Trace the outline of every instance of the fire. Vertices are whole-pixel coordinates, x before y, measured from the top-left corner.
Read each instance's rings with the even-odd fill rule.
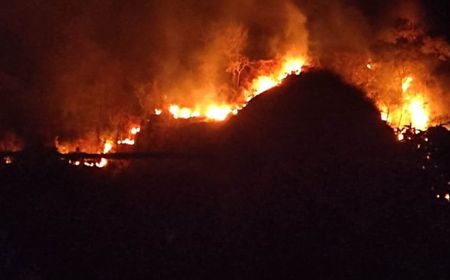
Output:
[[[135,135],[141,131],[140,127],[133,127],[132,129],[131,127],[130,133],[133,135]]]
[[[430,114],[427,101],[424,94],[414,91],[413,86],[414,79],[412,76],[408,76],[402,79],[401,87],[402,97],[402,102],[400,106],[394,106],[390,108],[384,104],[378,105],[382,120],[385,121],[393,127],[399,129],[398,138],[401,142],[403,138],[402,132],[405,127],[410,127],[414,130],[422,131],[427,129],[430,124]]]
[[[12,157],[8,156],[3,158],[4,163],[8,165],[13,163],[13,161],[14,161]]]
[[[108,163],[107,159],[103,158],[101,158],[101,160],[99,162],[95,163],[96,167],[101,168],[103,168],[107,166],[108,164]]]
[[[284,79],[289,75],[293,74],[298,75],[302,72],[302,68],[305,64],[305,60],[302,58],[296,57],[292,57],[284,60],[284,62],[282,66],[281,71],[278,77],[278,82],[281,83],[283,79]]]
[[[383,106],[380,108],[380,112],[381,118],[383,121],[390,122],[389,114],[387,106]]]
[[[419,95],[411,99],[411,100],[407,106],[408,112],[410,116],[411,120],[411,123],[412,127],[421,130],[426,130],[428,127],[429,115],[426,109],[425,103],[423,97]]]
[[[306,60],[302,57],[290,56],[286,56],[278,61],[271,61],[268,66],[262,63],[260,68],[256,69],[252,75],[247,78],[246,82],[241,85],[235,99],[228,102],[216,102],[214,99],[207,102],[201,102],[192,107],[183,106],[173,103],[164,109],[156,107],[153,111],[154,115],[161,115],[165,109],[175,119],[188,119],[195,118],[201,121],[224,121],[232,115],[236,115],[240,109],[244,108],[251,99],[260,94],[282,83],[287,76],[300,74],[304,65]],[[119,145],[135,145],[137,136],[141,131],[141,127],[137,125],[131,125],[126,133],[117,133],[122,136],[113,142],[111,135],[104,138],[101,148],[94,148],[98,144],[98,140],[88,142],[78,141],[68,144],[62,145],[56,138],[55,145],[60,153],[68,153],[76,151],[81,151],[79,147],[83,148],[82,152],[107,154],[111,152],[115,149],[119,149]],[[108,166],[108,159],[102,158],[96,161],[85,160],[69,161],[69,163],[78,166],[95,167],[102,168]]]
[[[169,111],[175,119],[187,119],[197,117],[201,116],[200,115],[200,113],[196,110],[194,110],[190,108],[185,107],[181,107],[177,105],[172,105],[169,107]]]
[[[257,78],[252,82],[252,90],[254,94],[254,96],[253,97],[274,87],[278,85],[278,81],[268,76],[261,76]]]
[[[406,93],[410,87],[413,80],[413,78],[409,76],[403,79],[402,80],[402,89],[403,93]]]
[[[220,105],[214,102],[203,104],[202,103],[198,104],[193,108],[180,106],[176,104],[172,104],[168,107],[168,111],[174,119],[187,119],[196,118],[207,121],[223,121],[232,115],[236,115],[240,109],[244,108],[249,101],[256,96],[282,83],[283,80],[288,76],[292,74],[296,75],[300,74],[304,65],[306,60],[302,57],[286,56],[281,62],[269,69],[262,69],[257,71],[265,73],[255,77],[249,82],[247,87],[241,88],[240,96],[235,102],[225,103],[219,103]],[[153,111],[155,115],[162,115],[162,109],[154,109]],[[245,100],[243,102],[237,100]]]
[[[141,128],[139,126],[135,126],[130,129],[127,137],[123,139],[117,141],[117,144],[120,145],[135,145],[136,141],[135,140],[136,135],[141,131]]]
[[[231,107],[226,105],[220,106],[214,105],[210,105],[207,109],[205,114],[207,119],[219,121],[222,121],[226,119],[232,111]]]
[[[305,59],[298,57],[290,57],[284,59],[282,64],[280,68],[276,70],[270,75],[262,75],[255,78],[252,82],[251,90],[252,94],[246,98],[248,102],[252,98],[282,83],[283,80],[289,75],[298,75],[302,72],[302,68],[305,64]]]
[[[110,140],[106,140],[104,144],[102,153],[105,154],[109,153],[112,150],[113,146],[113,142]]]

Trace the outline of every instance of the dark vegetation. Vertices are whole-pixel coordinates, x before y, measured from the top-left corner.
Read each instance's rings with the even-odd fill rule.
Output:
[[[432,150],[440,167],[430,172],[423,168],[423,158],[428,152],[416,146],[424,141],[423,135],[405,144],[398,144],[390,128],[379,120],[379,114],[373,104],[359,91],[341,82],[339,78],[327,72],[311,72],[290,78],[284,85],[256,98],[236,117],[224,125],[198,124],[185,124],[169,131],[160,123],[152,121],[140,141],[141,150],[156,147],[211,155],[205,158],[187,159],[133,160],[126,168],[113,167],[103,170],[72,167],[50,155],[29,156],[9,166],[0,167],[0,272],[4,279],[347,279],[449,279],[450,231],[448,206],[445,200],[437,200],[431,188],[445,185],[449,172],[449,144],[448,131],[437,128],[429,132],[427,148],[432,139],[441,150]]]

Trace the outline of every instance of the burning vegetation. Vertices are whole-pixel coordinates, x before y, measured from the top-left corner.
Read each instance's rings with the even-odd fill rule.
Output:
[[[50,63],[45,65],[48,83],[36,85],[43,92],[54,92],[48,98],[57,108],[49,109],[51,122],[31,127],[50,127],[42,130],[46,144],[54,145],[60,154],[83,152],[97,154],[127,151],[138,142],[138,134],[154,116],[199,122],[223,122],[236,115],[256,96],[282,84],[288,75],[299,75],[305,67],[319,69],[330,69],[352,84],[362,89],[379,109],[381,119],[395,129],[399,140],[404,140],[405,130],[412,129],[418,133],[449,121],[448,75],[445,70],[450,54],[450,48],[445,39],[428,35],[425,21],[418,11],[420,6],[400,1],[389,7],[390,12],[382,23],[371,20],[373,16],[357,5],[310,3],[299,1],[268,1],[264,10],[250,2],[222,1],[213,6],[202,3],[192,10],[185,9],[180,5],[152,5],[136,14],[136,10],[124,4],[107,5],[99,1],[98,5],[80,8],[78,16],[68,16],[72,24],[62,25],[51,32],[67,40],[63,44],[50,46],[53,52],[43,55]],[[5,72],[1,76],[5,88],[10,91],[21,91],[14,76]],[[109,24],[113,19],[97,15],[98,7],[106,7],[117,19],[120,29],[116,30]],[[107,159],[101,161],[71,162],[76,165],[105,167]],[[109,28],[116,31],[118,41],[102,37]],[[50,14],[60,17],[64,12],[56,5]],[[136,23],[125,21],[130,15],[136,19]],[[27,137],[27,133],[17,131],[18,135]],[[335,32],[336,36],[329,37],[330,32]],[[261,12],[255,16],[255,9]]]
[[[169,0],[15,1],[4,4],[0,13],[0,209],[0,261],[0,278],[61,279],[180,279],[283,279],[287,278],[364,279],[370,274],[374,279],[450,279],[446,262],[450,256],[450,63],[450,52],[447,16],[438,30],[433,24],[435,13],[425,14],[424,7],[438,1],[406,0],[340,0],[332,1],[282,0]]]

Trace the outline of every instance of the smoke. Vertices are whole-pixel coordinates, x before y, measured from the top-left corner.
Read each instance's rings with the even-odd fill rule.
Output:
[[[424,15],[415,1],[356,1],[262,0],[181,1],[143,0],[119,1],[96,0],[85,3],[70,0],[50,1],[30,1],[18,0],[4,5],[0,14],[0,77],[1,119],[0,130],[13,132],[28,141],[52,144],[55,137],[71,139],[94,134],[99,139],[111,137],[130,122],[142,119],[156,107],[167,106],[172,103],[195,107],[208,102],[226,102],[234,99],[241,82],[235,73],[238,66],[249,65],[249,61],[277,59],[284,55],[306,55],[317,65],[333,69],[354,82],[355,64],[365,65],[368,59],[375,59],[379,53],[374,46],[382,42],[396,44],[401,36],[392,31],[400,19],[418,28]],[[439,63],[426,63],[427,69],[441,79],[439,88],[448,88],[448,84],[438,70],[448,57],[446,41],[420,35],[410,44],[423,44],[418,48],[427,57],[439,57]],[[244,67],[243,73],[248,75],[252,71]]]

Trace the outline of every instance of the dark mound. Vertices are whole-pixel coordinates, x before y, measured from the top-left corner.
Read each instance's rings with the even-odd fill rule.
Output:
[[[231,123],[229,129],[230,144],[238,150],[265,156],[269,153],[279,153],[283,156],[295,154],[304,158],[321,156],[325,153],[327,157],[343,158],[375,156],[389,148],[394,142],[392,130],[380,120],[380,114],[372,102],[365,97],[364,93],[346,84],[337,76],[329,72],[321,71],[314,71],[290,78],[281,87],[273,89],[253,99],[248,105]]]

